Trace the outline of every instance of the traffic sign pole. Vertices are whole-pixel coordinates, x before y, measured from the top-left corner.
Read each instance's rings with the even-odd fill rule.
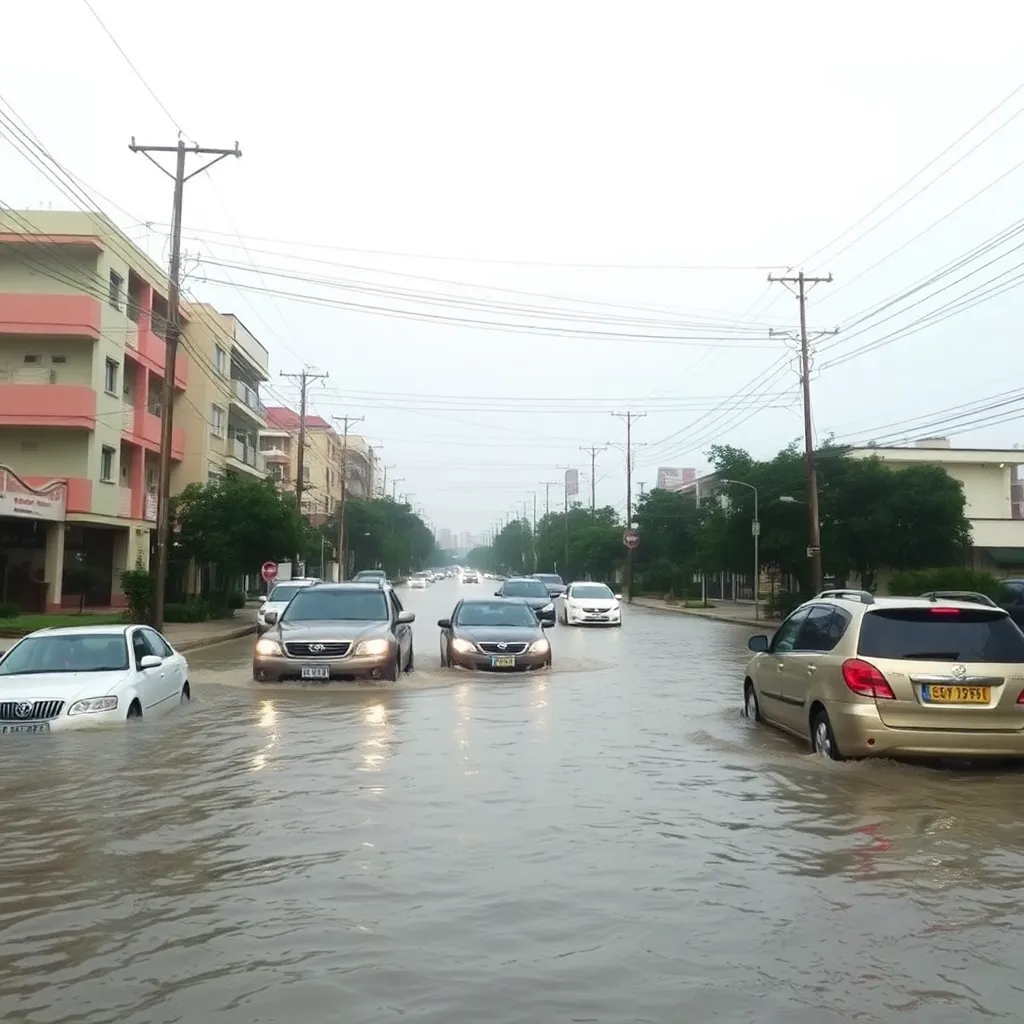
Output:
[[[266,561],[261,568],[261,577],[268,586],[277,578],[278,574],[278,564],[272,561]]]

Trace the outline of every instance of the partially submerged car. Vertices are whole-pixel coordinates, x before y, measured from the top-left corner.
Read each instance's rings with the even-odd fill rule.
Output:
[[[439,620],[441,660],[442,667],[460,667],[469,669],[508,671],[537,669],[551,666],[551,646],[544,634],[544,626],[530,607],[522,601],[490,599],[462,599],[456,606],[450,618]]]

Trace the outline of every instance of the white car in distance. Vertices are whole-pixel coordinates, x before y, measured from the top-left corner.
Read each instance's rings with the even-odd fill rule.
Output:
[[[297,578],[292,580],[278,582],[273,585],[268,594],[263,600],[257,612],[257,633],[261,634],[270,628],[265,618],[267,612],[275,612],[278,619],[294,595],[298,590],[320,582],[319,578]]]
[[[51,732],[106,725],[157,716],[191,699],[187,660],[170,646],[161,634],[144,625],[46,628],[27,635],[0,657],[0,734]]]
[[[417,572],[410,577],[408,583],[410,589],[426,589],[432,581],[429,573],[423,572]]]
[[[606,584],[582,581],[571,583],[566,589],[563,600],[562,622],[567,625],[586,625],[621,626],[621,595],[614,593]]]

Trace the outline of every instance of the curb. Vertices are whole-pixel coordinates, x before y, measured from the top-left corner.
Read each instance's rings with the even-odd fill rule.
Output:
[[[778,623],[771,619],[754,620],[710,611],[667,605],[660,602],[656,603],[644,598],[635,598],[632,603],[636,606],[660,612],[685,615],[706,620],[744,626],[755,629],[762,627],[772,627]]]
[[[172,644],[179,653],[186,653],[216,645],[255,634],[256,630],[255,624],[243,628],[239,628],[207,637],[202,637],[184,641],[179,644]]]

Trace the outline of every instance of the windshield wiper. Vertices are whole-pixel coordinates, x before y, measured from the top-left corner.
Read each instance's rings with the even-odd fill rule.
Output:
[[[927,651],[925,652],[907,652],[900,655],[904,659],[932,660],[943,661],[959,661],[959,652],[935,651]]]

